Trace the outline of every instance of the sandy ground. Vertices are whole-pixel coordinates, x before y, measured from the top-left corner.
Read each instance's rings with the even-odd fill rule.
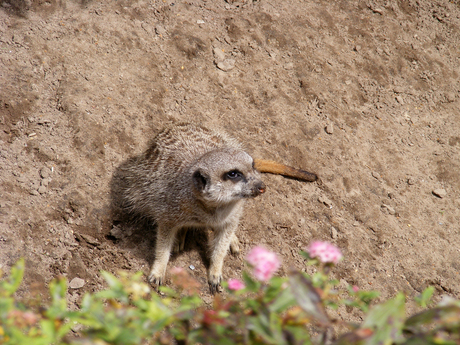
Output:
[[[320,182],[304,183],[266,174],[267,193],[249,202],[238,232],[243,253],[238,257],[227,256],[223,277],[237,279],[245,268],[244,255],[258,243],[277,252],[283,260],[281,275],[287,274],[291,267],[304,268],[304,262],[298,252],[313,240],[328,240],[340,247],[346,257],[332,272],[344,286],[350,284],[381,291],[383,300],[401,290],[412,297],[429,285],[436,286],[436,299],[445,294],[460,298],[459,276],[460,264],[460,93],[460,2],[444,0],[234,1],[109,0],[105,1],[1,0],[0,17],[0,267],[6,271],[21,255],[27,259],[27,271],[21,293],[42,292],[56,275],[84,279],[84,287],[69,288],[69,300],[75,307],[84,292],[104,288],[99,271],[140,270],[147,272],[154,258],[152,247],[155,231],[143,232],[112,225],[109,187],[113,172],[124,160],[143,151],[149,139],[169,121],[189,121],[218,127],[240,140],[254,157],[275,160],[318,173]],[[209,302],[204,255],[206,233],[190,235],[184,253],[172,257],[169,266],[185,267],[203,284],[202,295]],[[340,317],[353,318],[344,309]]]

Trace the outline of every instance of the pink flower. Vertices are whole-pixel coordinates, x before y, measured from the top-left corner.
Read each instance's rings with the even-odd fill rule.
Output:
[[[228,282],[228,287],[230,290],[237,291],[245,288],[246,287],[244,283],[237,279],[229,279]]]
[[[280,261],[275,253],[269,251],[263,247],[257,246],[250,251],[247,256],[247,260],[254,268],[254,276],[260,281],[268,281],[278,269],[280,266]]]
[[[353,292],[355,292],[355,293],[359,291],[359,287],[355,285],[352,287]]]
[[[316,241],[311,243],[307,250],[311,258],[317,257],[321,262],[326,263],[333,262],[331,263],[338,264],[336,263],[342,259],[342,255],[339,249],[333,245],[327,242]]]

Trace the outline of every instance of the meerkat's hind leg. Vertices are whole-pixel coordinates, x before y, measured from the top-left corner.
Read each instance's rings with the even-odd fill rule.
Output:
[[[173,251],[173,254],[176,254],[183,251],[185,247],[185,242],[188,230],[188,228],[184,228],[180,230],[179,230],[176,237],[177,237],[174,243]]]
[[[238,236],[237,238],[236,233],[234,233],[231,240],[230,245],[230,250],[231,254],[236,256],[237,255],[240,253],[240,246]]]

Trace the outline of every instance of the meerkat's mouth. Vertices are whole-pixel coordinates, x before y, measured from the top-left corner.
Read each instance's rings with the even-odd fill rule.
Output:
[[[261,181],[254,186],[254,187],[249,190],[249,193],[244,193],[242,196],[245,198],[253,198],[258,196],[261,194],[265,193],[266,189],[266,188],[265,184]]]

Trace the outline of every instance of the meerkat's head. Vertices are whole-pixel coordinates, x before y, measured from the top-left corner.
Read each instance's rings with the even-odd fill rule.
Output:
[[[265,192],[265,185],[262,181],[259,173],[254,168],[254,163],[252,157],[242,150],[228,149],[217,149],[207,153],[198,159],[194,164],[191,172],[196,195],[205,202],[210,205],[216,206],[229,204],[241,199],[255,197]]]

